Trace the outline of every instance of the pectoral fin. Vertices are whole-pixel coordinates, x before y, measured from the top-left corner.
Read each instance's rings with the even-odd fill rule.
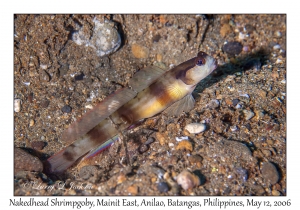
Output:
[[[184,110],[184,112],[188,112],[194,107],[195,101],[192,95],[190,94],[188,94],[180,100],[176,102],[167,108],[167,109],[163,112],[169,116],[179,116]]]
[[[106,118],[126,103],[136,96],[136,92],[127,88],[123,88],[108,96],[91,110],[84,114],[80,119],[76,121],[72,124],[63,132],[62,137],[62,141],[69,143],[71,143],[88,132]]]
[[[134,90],[137,92],[139,92],[146,88],[150,85],[165,73],[166,71],[156,66],[150,66],[141,70],[134,74],[132,78],[130,79],[129,84],[132,88]]]

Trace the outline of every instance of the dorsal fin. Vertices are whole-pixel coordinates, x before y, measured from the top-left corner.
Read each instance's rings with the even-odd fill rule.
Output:
[[[180,100],[174,103],[166,109],[165,109],[164,113],[168,115],[169,116],[179,116],[184,110],[184,112],[188,112],[194,107],[195,101],[192,95],[190,94],[188,94]]]
[[[139,92],[151,85],[154,82],[166,72],[165,70],[159,67],[155,66],[149,66],[139,71],[133,75],[133,76],[129,81],[129,86],[138,93]]]
[[[110,115],[126,103],[136,96],[136,92],[128,88],[123,88],[118,90],[114,93],[108,96],[102,101],[92,109],[86,113],[79,119],[72,124],[63,132],[62,137],[62,141],[69,143],[71,143],[80,137],[85,134]]]
[[[135,97],[137,93],[146,88],[158,79],[162,75],[166,72],[166,71],[156,66],[149,66],[139,71],[133,75],[129,82],[129,86],[133,89],[127,88],[123,88],[108,96],[102,101],[92,109],[85,114],[79,119],[72,124],[63,132],[61,140],[67,143],[71,143],[81,136],[85,134],[107,117],[117,110],[123,105]]]

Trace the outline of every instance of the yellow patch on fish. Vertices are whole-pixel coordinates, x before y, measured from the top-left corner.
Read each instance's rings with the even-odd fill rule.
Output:
[[[174,102],[181,99],[183,97],[187,94],[187,91],[184,90],[180,84],[180,83],[177,82],[173,84],[165,89],[154,98],[153,99],[149,105],[147,109],[143,109],[143,113],[140,115],[147,116],[152,116],[154,112],[155,113],[161,112],[163,110],[168,106],[171,105],[170,102]]]

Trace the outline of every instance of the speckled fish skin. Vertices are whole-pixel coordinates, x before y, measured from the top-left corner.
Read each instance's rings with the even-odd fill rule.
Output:
[[[87,116],[100,115],[104,112],[110,112],[110,116],[104,119],[98,117],[101,121],[97,123],[97,117],[95,118],[96,122],[89,123],[89,118],[84,116],[85,125],[92,126],[86,134],[82,135],[80,129],[77,129],[79,123],[75,122],[74,126],[70,126],[65,137],[66,139],[73,134],[78,132],[79,138],[67,147],[48,159],[50,173],[60,173],[67,169],[75,162],[83,156],[90,157],[101,151],[112,143],[111,139],[118,135],[118,130],[122,131],[142,119],[151,117],[163,111],[170,106],[173,107],[172,113],[180,114],[183,111],[189,111],[191,106],[185,106],[188,100],[193,100],[191,94],[198,83],[212,72],[217,67],[217,63],[215,59],[203,52],[199,52],[197,56],[181,64],[166,72],[159,72],[155,77],[156,79],[148,87],[144,88],[137,93],[127,97],[128,101],[120,106],[113,106],[127,100],[126,99],[112,100],[121,96],[119,95],[113,96],[105,102],[100,103],[96,109],[89,113]],[[132,88],[137,87],[145,81],[137,81],[143,77],[138,76],[136,84],[132,82]],[[100,113],[99,110],[105,110]],[[187,109],[182,108],[182,105]]]

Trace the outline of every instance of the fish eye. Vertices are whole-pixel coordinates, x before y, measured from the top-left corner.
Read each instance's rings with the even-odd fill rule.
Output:
[[[205,60],[200,58],[201,59],[197,60],[196,65],[201,66],[205,64]]]

